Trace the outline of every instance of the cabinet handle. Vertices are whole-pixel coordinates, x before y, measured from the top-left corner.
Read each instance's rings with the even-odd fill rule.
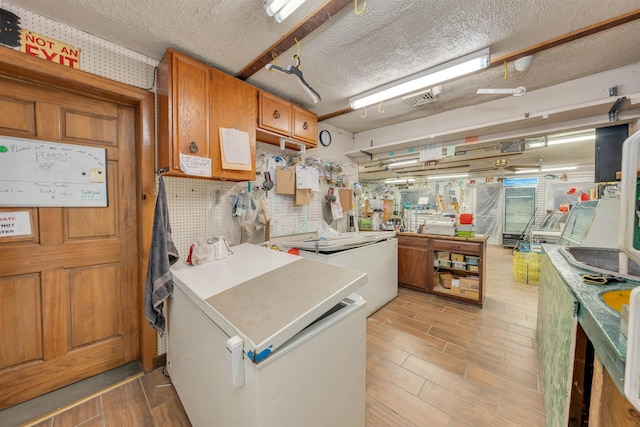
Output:
[[[305,121],[303,124],[303,128],[304,130],[308,130],[309,128],[309,126],[307,122]]]
[[[274,110],[273,117],[276,119],[280,118],[280,114],[279,110]]]
[[[197,153],[199,150],[197,143],[194,141],[192,141],[189,147],[189,151],[192,153]]]

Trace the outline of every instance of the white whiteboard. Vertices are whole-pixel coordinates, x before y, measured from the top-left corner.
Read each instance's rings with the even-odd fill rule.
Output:
[[[93,147],[0,136],[0,206],[69,207],[108,207],[106,149]]]

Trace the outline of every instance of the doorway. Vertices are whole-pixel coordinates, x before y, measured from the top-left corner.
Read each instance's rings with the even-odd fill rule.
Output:
[[[141,298],[153,211],[153,94],[2,48],[0,54],[0,134],[103,148],[107,149],[109,206],[105,208],[40,208],[36,207],[0,208],[1,212],[28,211],[32,234],[3,238],[0,242],[0,336],[3,347],[0,351],[0,410],[55,389],[138,359],[142,361],[144,370],[151,370],[155,352],[155,332],[143,321]]]

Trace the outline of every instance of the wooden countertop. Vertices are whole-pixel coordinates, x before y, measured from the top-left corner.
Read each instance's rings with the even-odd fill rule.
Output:
[[[486,242],[489,236],[487,235],[477,235],[473,237],[448,236],[444,235],[423,234],[411,232],[396,232],[396,236],[400,236],[415,237],[436,239],[445,240],[459,241],[480,242]]]

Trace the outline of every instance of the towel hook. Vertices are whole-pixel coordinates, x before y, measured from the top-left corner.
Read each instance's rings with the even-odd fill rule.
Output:
[[[356,15],[360,15],[363,13],[364,13],[366,6],[366,1],[363,2],[362,8],[359,12],[358,7],[358,0],[354,0],[354,5],[355,13]]]
[[[361,115],[359,116],[364,119],[365,118],[367,117],[368,111],[367,107],[364,107],[364,113]]]

